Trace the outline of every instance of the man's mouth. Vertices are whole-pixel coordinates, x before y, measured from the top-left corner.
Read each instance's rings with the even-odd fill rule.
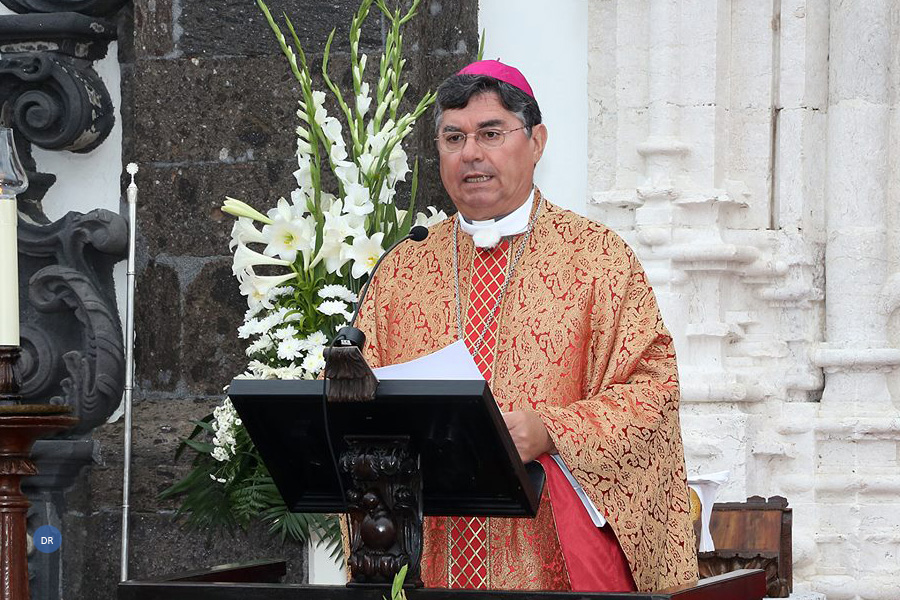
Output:
[[[473,176],[468,176],[464,178],[464,183],[481,183],[490,180],[493,176],[485,175],[471,175]]]

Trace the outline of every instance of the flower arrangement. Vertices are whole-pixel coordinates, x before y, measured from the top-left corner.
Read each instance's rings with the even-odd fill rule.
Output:
[[[290,43],[262,0],[257,0],[300,86],[297,135],[296,189],[264,214],[243,201],[227,198],[221,210],[236,217],[229,244],[234,253],[233,272],[249,305],[237,335],[249,341],[246,378],[313,379],[324,367],[323,349],[350,317],[357,295],[383,250],[408,233],[413,224],[428,226],[447,217],[432,207],[415,215],[418,162],[412,169],[409,211],[394,205],[398,185],[411,174],[402,142],[434,99],[432,92],[423,96],[409,113],[399,111],[409,84],[402,83],[402,26],[414,16],[421,0],[415,0],[407,12],[389,10],[383,0],[363,0],[350,27],[351,94],[347,95],[328,77],[328,62],[335,31],[327,38],[321,74],[340,111],[339,117],[327,114],[325,92],[314,90],[309,65],[291,22],[285,15]],[[259,517],[268,522],[273,533],[298,541],[306,541],[312,531],[337,554],[340,546],[340,530],[335,517],[290,513],[228,398],[200,422],[183,445],[196,451],[192,472],[163,493],[183,498],[179,512],[195,526],[245,526]],[[366,80],[368,56],[359,52],[360,31],[374,1],[389,26],[374,88]],[[325,186],[330,174],[333,185]]]

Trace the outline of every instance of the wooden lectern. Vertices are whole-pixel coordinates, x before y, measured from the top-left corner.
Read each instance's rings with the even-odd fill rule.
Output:
[[[228,394],[289,508],[296,512],[342,512],[350,515],[350,583],[346,586],[286,585],[270,582],[284,572],[278,561],[232,566],[152,581],[120,583],[118,600],[296,600],[383,600],[398,569],[408,563],[407,582],[409,600],[462,600],[469,598],[497,600],[531,600],[541,598],[560,600],[761,600],[765,591],[765,573],[747,570],[704,580],[693,586],[650,593],[585,593],[420,589],[423,515],[534,517],[545,477],[538,463],[522,464],[485,380],[445,381],[375,381],[355,348],[339,350],[356,356],[330,373],[347,373],[332,379],[313,381],[234,380]]]

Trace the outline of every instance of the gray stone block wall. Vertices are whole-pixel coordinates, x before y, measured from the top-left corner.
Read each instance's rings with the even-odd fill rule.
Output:
[[[175,502],[159,500],[158,494],[186,473],[190,460],[174,461],[175,448],[191,429],[190,420],[202,417],[221,401],[221,388],[246,365],[242,345],[235,334],[246,307],[232,275],[228,243],[232,219],[219,210],[225,195],[241,198],[264,210],[293,188],[297,87],[261,13],[252,0],[137,0],[121,14],[119,49],[122,74],[123,161],[139,164],[138,258],[136,304],[136,377],[131,505],[131,577],[145,578],[233,561],[269,557],[289,558],[289,581],[306,580],[305,551],[275,542],[262,529],[236,533],[187,531],[173,521]],[[100,445],[99,463],[85,471],[65,497],[63,557],[64,599],[114,598],[119,571],[123,427],[121,419],[92,433]],[[409,24],[405,38],[411,99],[436,86],[444,77],[474,58],[477,47],[477,0],[424,0],[419,16]],[[331,64],[332,77],[338,82],[348,80],[346,33],[357,0],[272,0],[272,14],[289,13],[314,65],[321,64],[319,51],[333,26],[337,29]],[[409,155],[420,158],[420,202],[451,209],[439,181],[429,113],[412,139]],[[372,62],[382,43],[382,23],[371,17],[361,41]]]

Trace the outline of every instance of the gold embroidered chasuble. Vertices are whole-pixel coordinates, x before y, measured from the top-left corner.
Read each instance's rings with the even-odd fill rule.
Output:
[[[696,553],[689,509],[678,409],[679,394],[674,350],[642,268],[628,246],[610,229],[545,201],[531,237],[499,308],[491,388],[502,411],[533,410],[541,416],[561,457],[615,531],[639,591],[651,591],[697,579]],[[368,337],[364,353],[372,367],[403,362],[431,353],[457,340],[452,217],[432,227],[425,242],[403,244],[387,257],[371,285],[358,324]],[[568,582],[553,522],[552,507],[546,489],[536,519],[489,518],[489,589],[566,589]],[[448,550],[446,518],[426,518],[422,567],[426,585],[447,587]],[[471,237],[459,232],[460,295],[466,315],[474,248]],[[513,249],[521,243],[523,234],[513,237]]]

